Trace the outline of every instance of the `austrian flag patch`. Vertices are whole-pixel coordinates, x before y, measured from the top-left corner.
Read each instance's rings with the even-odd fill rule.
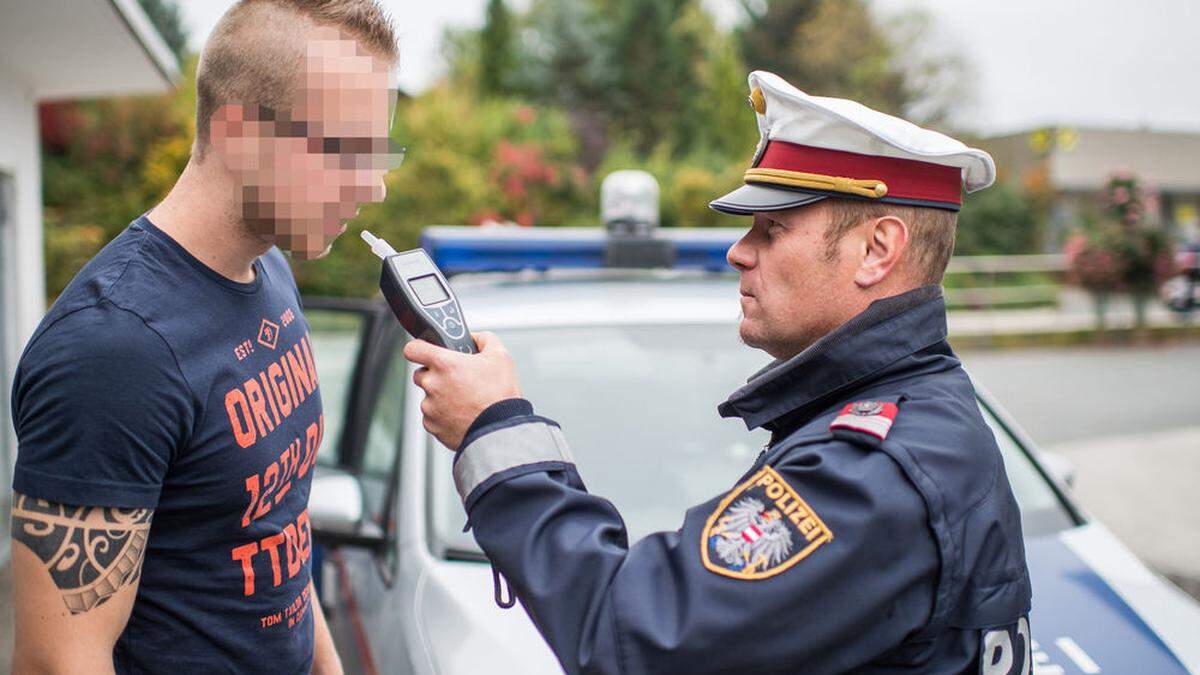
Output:
[[[895,403],[875,401],[861,401],[848,404],[844,407],[830,425],[830,429],[846,429],[866,433],[881,440],[885,439],[898,413],[898,408]]]

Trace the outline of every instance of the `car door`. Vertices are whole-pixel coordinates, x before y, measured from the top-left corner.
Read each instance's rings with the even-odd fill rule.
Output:
[[[398,624],[402,617],[387,608],[400,590],[396,585],[398,568],[397,509],[405,394],[408,381],[406,362],[399,354],[404,338],[383,302],[308,297],[305,302],[326,410],[327,442],[320,453],[309,507],[315,543],[314,576],[334,641],[347,672],[408,673],[410,662]]]

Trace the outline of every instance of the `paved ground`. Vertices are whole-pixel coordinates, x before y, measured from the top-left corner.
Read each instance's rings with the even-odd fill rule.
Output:
[[[1043,445],[1089,438],[1120,436],[1200,425],[1200,343],[1154,347],[1088,347],[962,352],[962,357],[973,378],[1000,400],[1038,444]]]
[[[1040,448],[1060,453],[1075,463],[1077,474],[1075,493],[1082,504],[1149,564],[1200,599],[1200,459],[1200,345],[1188,344],[1163,347],[1124,347],[965,352],[961,355],[976,381],[989,389],[1025,428]]]
[[[1075,463],[1078,471],[1074,492],[1085,507],[1145,561],[1200,599],[1200,513],[1197,487],[1200,483],[1200,425],[1187,428],[1069,442],[1050,446],[1049,450],[1060,453]]]

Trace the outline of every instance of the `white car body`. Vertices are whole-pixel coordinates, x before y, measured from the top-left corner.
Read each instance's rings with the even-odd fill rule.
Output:
[[[447,450],[436,445],[421,427],[420,392],[411,382],[411,368],[406,366],[400,456],[395,476],[397,494],[390,534],[365,522],[341,539],[322,528],[323,511],[345,512],[318,505],[338,498],[322,491],[346,492],[345,476],[325,468],[315,481],[312,512],[319,542],[339,542],[337,554],[325,545],[322,602],[330,609],[333,632],[349,672],[470,674],[479,673],[561,673],[558,662],[521,608],[501,610],[494,601],[493,572],[485,561],[448,553],[434,532],[450,517],[431,505],[454,497]],[[1031,624],[1035,643],[1033,673],[1200,673],[1200,608],[1193,600],[1149,570],[1099,524],[1089,519],[1070,499],[1066,488],[1045,469],[1028,440],[986,399],[983,406],[995,414],[1013,452],[1023,453],[1043,486],[1037,489],[1058,502],[1063,524],[1026,539],[1034,592]],[[665,271],[617,272],[565,272],[466,275],[450,279],[471,330],[492,330],[504,338],[532,328],[597,330],[615,326],[654,326],[668,332],[701,325],[728,332],[730,353],[749,353],[763,363],[768,360],[736,342],[737,286],[733,276]],[[560,409],[591,405],[582,391],[579,399],[549,402],[529,396],[539,411],[552,404]],[[382,304],[378,303],[378,333],[397,332]],[[390,343],[397,350],[402,338],[372,337],[372,349]],[[314,327],[316,358],[321,368],[323,337]],[[595,457],[579,464],[585,481],[595,466]],[[682,519],[687,503],[665,503]],[[634,402],[655,392],[633,390],[627,394]],[[699,411],[720,425],[714,407]],[[371,368],[371,359],[358,358],[355,368]],[[374,551],[354,538],[375,538]],[[564,422],[564,433],[570,442],[573,426]],[[466,519],[459,506],[457,529]],[[371,402],[350,396],[361,408]],[[570,347],[588,351],[588,343]],[[369,424],[369,413],[356,423]],[[730,392],[741,382],[727,382]]]

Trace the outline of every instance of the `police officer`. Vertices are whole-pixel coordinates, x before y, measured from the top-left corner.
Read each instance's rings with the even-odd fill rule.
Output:
[[[940,281],[950,254],[961,192],[984,188],[995,180],[992,158],[951,138],[845,100],[808,96],[772,73],[754,72],[749,78],[761,139],[743,186],[710,204],[719,211],[753,216],[752,228],[729,250],[728,261],[741,273],[742,340],[777,358],[718,408],[720,413],[772,431],[770,446],[727,491],[687,511],[679,531],[656,533],[630,546],[621,516],[610,502],[587,491],[569,453],[563,430],[522,399],[512,361],[497,337],[478,333],[479,355],[461,355],[415,340],[404,351],[417,364],[425,427],[456,454],[453,473],[477,541],[512,588],[568,673],[739,673],[944,672],[1023,673],[1030,672],[1030,589],[1018,512],[995,440],[978,409],[971,383],[948,344]]]

